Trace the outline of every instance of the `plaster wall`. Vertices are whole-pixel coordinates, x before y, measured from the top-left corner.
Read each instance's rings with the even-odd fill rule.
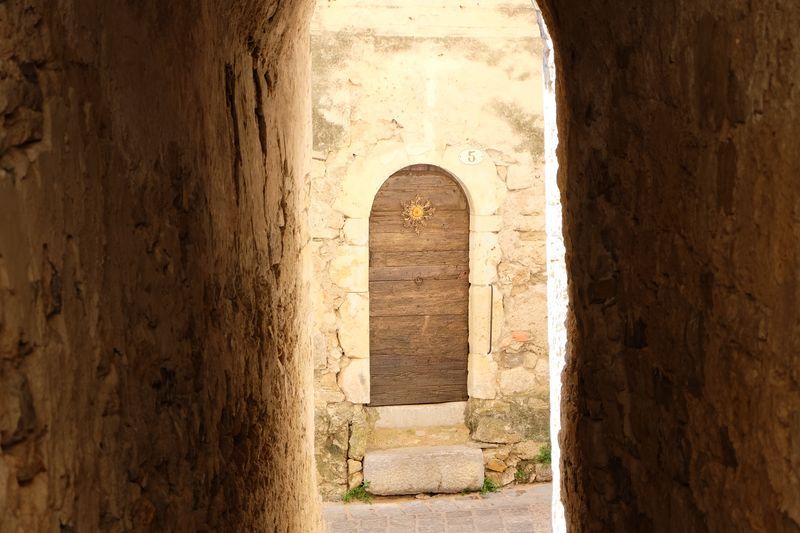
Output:
[[[548,386],[542,78],[542,48],[535,12],[530,3],[475,2],[458,6],[448,3],[352,1],[318,4],[312,24],[313,110],[314,145],[310,218],[316,281],[313,348],[316,380],[317,456],[322,492],[327,497],[341,496],[348,480],[348,433],[369,399],[368,238],[369,215],[374,194],[391,174],[411,164],[434,164],[451,173],[462,186],[471,204],[469,402],[463,415],[475,442],[503,450],[518,441],[548,441]],[[479,163],[466,165],[459,156],[470,148],[478,151]],[[513,480],[516,463],[507,466]]]

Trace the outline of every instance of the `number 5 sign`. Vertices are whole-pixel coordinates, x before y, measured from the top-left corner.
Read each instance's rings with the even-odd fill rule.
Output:
[[[459,157],[460,162],[466,165],[475,165],[480,164],[484,157],[484,151],[477,149],[467,149],[460,152]]]

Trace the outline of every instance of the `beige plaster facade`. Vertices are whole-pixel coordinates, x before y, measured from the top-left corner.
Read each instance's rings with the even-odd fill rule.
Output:
[[[529,459],[548,438],[548,365],[542,48],[535,12],[529,2],[485,2],[463,6],[447,3],[338,0],[318,4],[312,25],[314,158],[311,172],[310,249],[315,277],[312,285],[315,380],[316,453],[321,491],[326,498],[339,498],[349,485],[360,483],[363,447],[462,442],[484,448],[488,471],[500,484],[513,480],[519,462]],[[437,406],[435,412],[461,413],[446,424],[430,425],[431,410],[369,408],[369,367],[369,217],[373,199],[387,177],[412,164],[433,164],[447,171],[460,183],[470,203],[470,260],[468,402]],[[390,413],[406,425],[380,422]]]

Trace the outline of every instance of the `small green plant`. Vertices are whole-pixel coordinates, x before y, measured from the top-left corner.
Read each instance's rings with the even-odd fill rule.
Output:
[[[550,442],[541,447],[539,453],[536,458],[537,462],[542,464],[549,465],[551,464],[551,453],[552,451]]]
[[[359,501],[369,503],[372,501],[372,497],[367,491],[369,485],[369,481],[364,481],[359,485],[349,490],[344,494],[343,499],[344,503],[349,503],[353,501]]]
[[[522,465],[518,466],[515,472],[515,478],[516,482],[521,483],[523,483],[527,481],[527,477],[528,477]]]
[[[480,490],[481,494],[493,493],[498,491],[499,487],[489,478],[485,478],[483,485]]]

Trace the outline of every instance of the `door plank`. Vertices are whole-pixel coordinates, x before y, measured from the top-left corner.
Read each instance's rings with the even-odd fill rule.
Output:
[[[428,315],[424,316],[407,316],[371,317],[370,322],[370,357],[386,354],[408,355],[433,353],[445,356],[454,355],[462,356],[468,352],[468,319],[466,315]]]
[[[465,372],[459,370],[458,375],[451,372],[434,367],[426,370],[431,374],[439,376],[439,380],[421,379],[418,375],[405,372],[399,372],[394,369],[387,369],[380,371],[379,376],[371,385],[371,405],[399,405],[467,400],[466,385],[467,378]]]
[[[433,367],[447,372],[450,377],[456,379],[466,372],[463,360],[468,356],[463,354],[447,355],[429,352],[424,354],[411,355],[389,354],[376,354],[370,358],[370,365],[374,365],[375,369],[382,369],[391,372],[413,375],[422,383],[437,383],[440,377],[429,371]]]
[[[428,251],[463,251],[469,249],[469,239],[468,232],[460,234],[452,234],[447,229],[424,228],[418,236],[414,231],[386,233],[371,233],[369,241],[370,250],[374,252]]]
[[[411,358],[399,356],[390,356],[383,358],[379,357],[370,362],[371,367],[375,365],[376,372],[373,376],[371,384],[371,404],[398,405],[420,403],[433,403],[437,401],[457,401],[466,398],[466,386],[467,376],[465,360],[433,363],[426,359],[424,366]]]
[[[412,281],[418,278],[435,280],[452,279],[468,279],[468,265],[413,265],[411,266],[383,267],[370,267],[369,274],[372,281],[394,281],[403,280]]]
[[[370,251],[370,267],[403,267],[415,265],[444,265],[463,266],[468,267],[469,261],[469,253],[466,248],[462,250],[430,251],[421,252],[419,251],[377,252]]]
[[[443,210],[437,208],[431,217],[426,222],[425,226],[421,229],[421,233],[431,229],[445,230],[455,235],[469,234],[469,213],[465,210]],[[372,212],[371,219],[370,234],[381,233],[409,233],[415,236],[415,229],[405,226],[405,221],[402,213],[402,209],[398,207],[395,211],[386,211]]]
[[[373,202],[372,213],[383,211],[402,212],[403,204],[413,200],[418,195],[431,202],[432,206],[438,210],[455,210],[468,209],[467,200],[457,183],[445,176],[427,175],[419,175],[415,176],[397,176],[391,177],[386,181]]]
[[[371,393],[371,399],[370,406],[407,405],[443,403],[468,400],[468,396],[466,390],[466,385],[461,383],[452,384],[426,388],[422,390],[407,390],[400,383],[393,387],[383,387],[379,385],[377,389]]]
[[[425,280],[419,285],[413,281],[375,281],[369,283],[370,299],[370,316],[438,315],[466,315],[468,311],[468,296],[469,284],[467,280]]]

